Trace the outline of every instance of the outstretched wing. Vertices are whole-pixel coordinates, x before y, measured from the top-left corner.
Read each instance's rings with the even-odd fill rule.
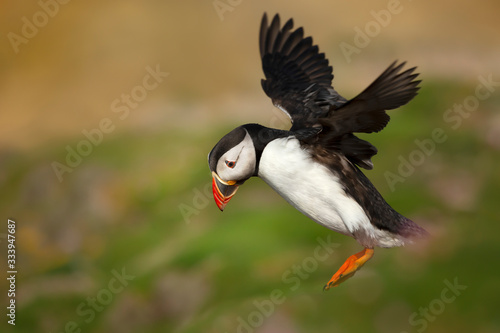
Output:
[[[386,126],[390,119],[386,111],[397,108],[404,105],[416,96],[419,89],[418,84],[422,81],[414,79],[419,75],[414,73],[416,67],[411,68],[400,73],[406,62],[397,65],[397,61],[395,61],[371,84],[362,92],[354,98],[350,100],[339,108],[331,111],[328,116],[320,120],[321,125],[328,129],[330,136],[339,136],[348,133],[364,132],[365,133],[378,132]]]
[[[333,78],[332,69],[323,52],[319,53],[318,45],[314,45],[311,37],[304,38],[303,28],[299,28],[293,31],[293,20],[289,19],[281,28],[279,14],[275,15],[270,25],[268,25],[267,13],[263,15],[261,25],[259,43],[263,69],[266,79],[261,80],[264,92],[272,99],[274,105],[281,109],[291,118],[293,125],[292,129],[299,129],[311,126],[316,123],[318,118],[323,117],[327,114],[332,106],[338,107],[347,101],[337,93],[330,84]]]
[[[397,108],[409,102],[417,93],[419,89],[418,85],[421,81],[414,79],[419,75],[414,73],[416,67],[401,72],[405,62],[398,65],[394,62],[369,86],[361,93],[337,109],[332,108],[329,114],[318,121],[322,127],[322,131],[315,139],[314,145],[330,151],[340,151],[354,163],[369,170],[373,167],[371,159],[377,152],[376,148],[369,143],[356,137],[353,133],[363,132],[368,133],[381,131],[391,119],[385,111]]]
[[[391,119],[385,111],[397,108],[407,103],[417,94],[419,81],[414,79],[419,75],[414,73],[415,67],[401,72],[405,63],[398,64],[394,62],[369,86],[356,97],[348,101],[337,93],[331,85],[333,77],[333,70],[324,54],[319,52],[318,46],[313,44],[312,37],[304,37],[303,27],[293,30],[293,20],[290,19],[281,27],[279,14],[275,15],[270,24],[265,13],[261,22],[259,46],[263,69],[266,78],[262,80],[262,86],[266,94],[272,99],[273,103],[291,118],[293,125],[291,130],[297,132],[296,136],[305,144],[312,145],[321,155],[340,151],[352,162],[366,169],[372,169],[371,157],[377,153],[377,149],[368,142],[357,138],[353,133],[363,132],[368,133],[381,131]]]

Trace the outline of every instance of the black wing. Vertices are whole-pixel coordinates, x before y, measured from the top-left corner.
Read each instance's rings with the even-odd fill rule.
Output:
[[[389,115],[385,111],[397,108],[404,105],[416,96],[419,89],[418,84],[422,81],[414,80],[418,75],[413,73],[417,67],[411,68],[401,73],[400,72],[405,63],[398,64],[394,62],[371,84],[365,90],[338,109],[332,110],[328,116],[320,121],[324,126],[328,128],[332,136],[339,136],[346,133],[359,132],[369,133],[374,132],[378,132],[386,126],[390,119]]]
[[[390,118],[386,111],[397,108],[409,102],[417,93],[419,89],[418,84],[422,81],[414,80],[419,74],[414,74],[415,67],[400,73],[405,62],[398,65],[394,62],[369,86],[357,96],[337,109],[332,108],[327,116],[318,120],[322,127],[322,131],[315,139],[314,144],[325,148],[331,151],[340,151],[353,162],[364,168],[369,169],[373,167],[371,159],[377,152],[376,148],[369,143],[356,137],[352,133],[361,132],[368,133],[380,131],[386,126]]]
[[[326,116],[332,106],[338,107],[347,101],[332,88],[331,83],[333,78],[332,69],[323,52],[319,53],[318,46],[314,45],[311,37],[304,38],[303,28],[299,28],[293,31],[293,20],[289,19],[281,28],[279,14],[275,15],[270,25],[268,25],[267,13],[263,15],[261,25],[259,43],[263,69],[266,79],[262,81],[263,90],[272,100],[274,105],[281,109],[291,118],[293,125],[292,130],[309,127],[316,123],[318,118]]]
[[[407,103],[417,94],[419,81],[414,79],[419,75],[414,73],[415,67],[401,72],[405,63],[398,64],[394,62],[369,86],[356,97],[348,101],[337,93],[332,87],[333,71],[323,52],[319,53],[318,46],[314,45],[311,37],[304,38],[303,28],[299,28],[293,31],[293,20],[289,19],[281,28],[279,15],[275,15],[269,26],[266,13],[263,15],[260,31],[260,51],[265,78],[262,82],[262,86],[267,95],[272,99],[273,104],[289,115],[293,123],[292,129],[302,143],[312,145],[319,152],[327,153],[341,152],[352,162],[366,169],[372,169],[371,157],[377,153],[377,149],[368,142],[357,138],[353,133],[361,132],[368,133],[381,131],[391,119],[385,111],[397,108]]]

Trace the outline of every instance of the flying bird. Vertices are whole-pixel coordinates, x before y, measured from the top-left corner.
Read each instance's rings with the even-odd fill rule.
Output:
[[[208,155],[208,163],[213,176],[212,186],[214,198],[218,207],[222,212],[241,184],[252,177],[260,177],[296,209],[322,226],[355,239],[363,246],[363,250],[349,257],[324,287],[325,290],[337,286],[352,276],[373,256],[375,247],[389,248],[404,245],[427,235],[425,230],[409,219],[396,212],[384,199],[360,168],[373,169],[372,158],[378,150],[370,143],[357,137],[354,133],[366,133],[379,132],[388,124],[390,117],[386,112],[406,104],[417,95],[419,81],[414,67],[404,70],[405,63],[394,62],[360,94],[348,101],[332,87],[333,70],[325,56],[313,42],[312,37],[304,37],[303,27],[293,30],[293,20],[289,19],[284,25],[280,25],[280,17],[277,13],[270,23],[265,13],[261,22],[259,38],[260,54],[265,78],[261,82],[263,90],[271,99],[274,105],[288,115],[292,123],[290,131],[265,127],[258,124],[246,124],[236,128],[224,136],[214,147]]]

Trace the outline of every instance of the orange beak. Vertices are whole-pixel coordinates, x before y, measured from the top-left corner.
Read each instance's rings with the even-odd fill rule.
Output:
[[[213,193],[215,201],[219,209],[223,211],[225,207],[230,200],[236,192],[238,188],[235,181],[230,181],[226,182],[220,179],[220,177],[214,172],[212,172],[213,177],[212,186]]]

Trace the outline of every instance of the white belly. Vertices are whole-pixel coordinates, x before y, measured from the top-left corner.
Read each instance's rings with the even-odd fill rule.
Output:
[[[262,154],[259,166],[259,176],[292,205],[301,212],[316,222],[330,229],[353,237],[354,232],[373,228],[362,207],[353,199],[347,196],[337,176],[332,173],[328,168],[312,160],[310,154],[301,148],[298,140],[292,137],[273,140],[267,145]]]

